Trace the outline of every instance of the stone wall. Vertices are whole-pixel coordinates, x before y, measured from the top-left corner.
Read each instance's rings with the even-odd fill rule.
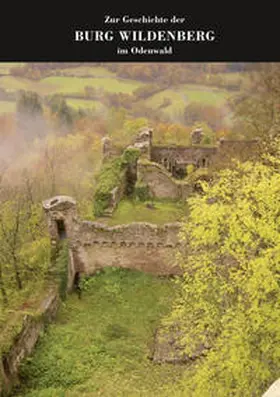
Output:
[[[24,359],[31,354],[36,344],[45,325],[55,317],[59,304],[59,297],[56,289],[51,289],[41,303],[38,312],[34,315],[26,315],[23,319],[21,329],[11,342],[11,345],[4,354],[2,354],[0,366],[0,396],[8,395],[11,391],[13,386],[19,382],[18,378],[19,366]]]
[[[73,199],[66,196],[58,196],[43,203],[48,219],[49,228],[52,241],[56,244],[60,235],[56,232],[58,217],[65,222],[70,251],[69,272],[68,285],[70,289],[75,272],[83,272],[87,274],[93,274],[98,269],[110,266],[116,266],[139,270],[159,275],[169,275],[181,273],[181,269],[176,265],[175,255],[179,246],[178,235],[180,227],[180,223],[168,224],[161,226],[145,223],[134,223],[109,227],[104,224],[96,222],[81,221],[77,218],[75,205]],[[65,203],[65,215],[62,208]]]
[[[180,273],[180,269],[176,265],[174,260],[175,250],[179,245],[178,241],[179,223],[167,224],[163,226],[159,226],[146,223],[133,223],[126,225],[120,225],[112,227],[108,227],[103,224],[92,222],[81,222],[80,227],[75,239],[72,243],[78,261],[77,268],[87,274],[92,274],[98,269],[113,266],[134,269],[159,275],[168,275]]]
[[[138,161],[137,174],[137,180],[142,183],[148,186],[151,193],[155,197],[162,199],[168,198],[169,199],[179,200],[183,200],[190,195],[192,189],[191,185],[179,180],[174,179],[171,174],[167,172],[165,168],[161,165],[153,162],[143,161]]]
[[[205,167],[211,163],[218,150],[218,147],[200,147],[192,146],[188,147],[178,146],[152,146],[151,153],[151,160],[160,164],[168,163],[174,161],[175,163],[192,164]]]

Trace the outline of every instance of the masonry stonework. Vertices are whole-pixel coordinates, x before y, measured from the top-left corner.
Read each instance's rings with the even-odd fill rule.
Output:
[[[181,269],[176,263],[175,255],[177,250],[180,245],[178,238],[178,234],[180,227],[180,223],[173,223],[160,226],[147,223],[133,223],[126,225],[119,225],[111,227],[101,223],[97,222],[82,221],[78,219],[76,211],[76,203],[71,197],[65,196],[57,196],[48,200],[44,201],[43,206],[47,216],[50,234],[53,244],[57,244],[61,236],[59,232],[60,221],[64,223],[66,234],[69,244],[69,268],[68,287],[71,288],[76,271],[88,274],[94,274],[96,270],[112,266],[134,269],[159,275],[166,275],[181,274]]]
[[[37,342],[46,325],[55,318],[59,305],[59,296],[57,290],[54,288],[48,291],[39,306],[37,315],[30,315],[26,314],[23,319],[20,330],[16,335],[5,353],[2,352],[2,356],[0,362],[0,395],[6,396],[9,395],[13,387],[20,382],[18,375],[20,366],[24,359],[30,355],[34,349]]]

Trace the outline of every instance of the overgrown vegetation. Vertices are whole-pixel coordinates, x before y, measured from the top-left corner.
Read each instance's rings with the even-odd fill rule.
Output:
[[[266,158],[266,165],[259,163],[249,163],[237,164],[234,170],[225,170],[219,173],[219,179],[213,184],[202,183],[203,195],[189,200],[190,210],[188,221],[182,226],[181,239],[187,246],[180,259],[185,271],[182,286],[182,294],[173,312],[172,321],[181,325],[186,353],[192,355],[200,345],[207,356],[197,361],[195,368],[185,379],[185,384],[190,396],[222,397],[226,396],[243,397],[259,396],[279,376],[280,356],[278,347],[280,343],[280,334],[278,325],[280,320],[280,290],[279,275],[280,251],[279,210],[280,184],[279,159]]]
[[[120,187],[120,185],[125,183],[125,170],[121,158],[119,157],[112,160],[107,161],[104,163],[98,176],[94,197],[93,203],[94,207],[94,215],[99,216],[103,215],[105,209],[109,207],[111,201],[112,193],[111,195],[112,190],[116,187]]]
[[[23,390],[17,396],[32,397],[61,396],[66,393],[70,397],[101,395],[112,397],[124,395],[135,396],[177,396],[176,391],[180,391],[180,379],[183,368],[166,365],[154,365],[149,359],[151,352],[154,332],[162,316],[168,312],[176,290],[175,286],[170,280],[164,279],[134,271],[120,269],[108,268],[94,277],[84,281],[84,289],[81,301],[74,295],[70,296],[59,312],[56,324],[50,325],[47,332],[41,339],[34,355],[22,367]]]
[[[145,184],[142,182],[137,181],[135,185],[134,194],[136,199],[140,200],[141,201],[147,201],[151,198],[150,195],[150,191],[149,186]]]
[[[94,216],[102,216],[105,210],[110,206],[112,198],[112,190],[117,187],[124,195],[125,191],[133,191],[133,186],[128,186],[131,181],[128,174],[130,170],[130,167],[136,166],[136,162],[140,154],[140,150],[133,148],[127,148],[120,157],[118,157],[105,161],[98,176],[94,197]]]
[[[18,304],[23,303],[26,296],[32,285],[40,284],[47,274],[50,254],[50,247],[49,238],[41,222],[42,216],[42,211],[41,207],[34,203],[20,190],[11,188],[6,190],[2,197],[0,205],[0,282],[1,303],[0,323],[5,320],[10,309]]]
[[[67,239],[64,239],[59,242],[56,248],[56,252],[54,253],[54,257],[53,262],[48,273],[48,278],[53,282],[57,283],[58,287],[59,295],[62,301],[66,300],[67,293],[68,273],[69,249],[69,245]]]

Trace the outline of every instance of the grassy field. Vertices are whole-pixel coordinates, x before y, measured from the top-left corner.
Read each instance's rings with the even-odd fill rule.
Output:
[[[164,90],[152,96],[145,101],[145,103],[147,107],[151,107],[153,109],[157,109],[162,105],[165,98],[169,99],[172,101],[170,105],[163,108],[162,109],[164,112],[170,116],[174,116],[178,115],[182,112],[183,112],[186,105],[185,101],[183,98],[181,93],[177,91],[170,89],[166,90]]]
[[[87,100],[79,99],[67,98],[67,104],[75,109],[80,109],[78,108],[87,109],[93,109],[99,112],[107,111],[106,110],[106,108],[101,102],[93,100]]]
[[[230,95],[228,91],[210,87],[205,86],[186,84],[188,85],[180,85],[179,91],[184,97],[187,102],[200,102],[206,104],[213,105],[218,107],[225,104]]]
[[[44,79],[37,81],[24,78],[20,77],[10,76],[9,75],[0,77],[0,87],[5,89],[10,92],[15,92],[19,90],[28,90],[36,92],[41,95],[46,95],[54,93],[57,91],[57,86],[45,81],[47,79]]]
[[[114,78],[106,77],[108,78],[89,78],[67,77],[62,77],[48,77],[40,81],[43,83],[48,84],[54,87],[56,92],[69,93],[79,93],[84,92],[84,88],[87,86],[91,86],[97,89],[101,88],[108,92],[112,92],[115,93],[120,92],[129,94],[137,88],[143,85],[143,83],[137,81],[131,80],[121,80]]]
[[[16,107],[16,103],[15,102],[7,101],[0,101],[0,114],[7,113],[11,113],[15,112]]]
[[[120,202],[112,217],[107,219],[106,223],[110,225],[125,224],[133,222],[146,222],[158,224],[170,223],[180,221],[183,217],[187,215],[187,209],[186,204],[181,203],[177,202],[163,201],[154,201],[154,208],[152,209],[148,208],[146,202],[135,201],[126,199]]]
[[[103,77],[114,77],[115,75],[116,74],[112,72],[105,68],[96,66],[78,66],[80,67],[72,68],[60,69],[59,71],[64,74],[70,76],[78,77],[82,76]]]
[[[139,87],[146,84],[136,80],[123,79],[118,77],[113,73],[102,67],[96,66],[82,66],[74,68],[67,68],[56,71],[65,74],[65,76],[50,76],[37,81],[9,75],[9,68],[14,64],[0,64],[0,72],[2,67],[4,76],[0,76],[0,87],[12,92],[16,92],[20,89],[34,91],[43,96],[59,93],[69,96],[76,94],[84,94],[84,90],[86,86],[90,86],[96,89],[100,89],[110,93],[123,93],[130,94]],[[226,103],[232,92],[210,86],[193,84],[182,84],[159,92],[143,101],[146,106],[155,109],[160,109],[174,122],[184,122],[183,113],[186,105],[191,102],[198,102],[202,104],[207,104],[226,109]],[[89,101],[81,99],[77,99],[67,98],[68,103],[75,108],[83,108],[90,109],[93,104],[97,111],[103,111],[106,109],[96,101]],[[229,81],[236,81],[241,76],[237,73],[220,74]],[[15,109],[12,104],[3,105],[3,112],[11,112]],[[161,108],[165,99],[171,100],[170,105]],[[224,119],[230,121],[230,117],[226,115]],[[81,77],[83,76],[93,76],[91,77]]]
[[[4,88],[11,92],[23,89],[34,91],[42,95],[46,95],[58,93],[83,93],[86,86],[91,86],[95,88],[101,88],[108,92],[118,93],[116,92],[130,93],[139,87],[143,85],[143,83],[132,80],[120,80],[116,78],[110,77],[85,78],[73,77],[53,76],[42,79],[38,81],[34,81],[24,78],[7,75],[0,77],[0,87]]]
[[[195,85],[188,84],[179,86],[159,92],[146,100],[146,105],[154,109],[158,109],[163,102],[165,98],[169,99],[173,102],[168,106],[163,108],[163,111],[170,116],[179,116],[184,110],[186,105],[191,102],[198,102],[202,104],[211,105],[218,107],[226,105],[226,100],[230,97],[230,93],[227,91],[205,86]]]
[[[15,396],[28,397],[89,397],[93,396],[116,397],[155,397],[180,396],[180,380],[187,367],[167,364],[158,365],[153,363],[148,359],[153,341],[153,334],[161,319],[169,311],[175,292],[175,285],[169,280],[130,270],[109,268],[89,280],[87,287],[80,300],[73,294],[60,309],[56,323],[51,325],[46,333],[41,339],[34,355],[22,368],[22,376],[24,380],[24,388]]]

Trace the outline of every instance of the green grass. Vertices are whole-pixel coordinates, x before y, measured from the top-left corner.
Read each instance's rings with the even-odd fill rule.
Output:
[[[156,110],[163,103],[164,97],[169,99],[173,102],[168,106],[161,109],[170,116],[180,116],[184,110],[187,104],[191,102],[199,102],[203,104],[219,107],[226,105],[226,102],[230,95],[228,91],[212,87],[192,84],[186,84],[177,86],[172,89],[164,90],[154,95],[146,100],[145,104]]]
[[[0,101],[0,114],[7,113],[11,113],[15,112],[16,107],[16,103],[15,102],[7,101]]]
[[[225,105],[228,98],[229,98],[230,94],[228,91],[215,88],[206,86],[194,85],[189,84],[185,85],[180,85],[179,91],[187,102],[200,102],[204,104],[211,105],[219,107]]]
[[[84,109],[93,109],[100,112],[106,111],[106,108],[101,102],[93,100],[80,99],[66,98],[67,104],[75,109],[83,108]]]
[[[170,116],[179,114],[184,111],[184,109],[186,105],[186,103],[183,98],[181,93],[171,89],[167,89],[160,92],[154,95],[146,100],[145,105],[154,109],[158,109],[163,102],[165,98],[169,98],[172,102],[169,106],[162,108],[163,111]]]
[[[180,221],[182,217],[187,214],[187,208],[186,204],[176,202],[168,201],[154,201],[154,209],[147,208],[147,203],[138,201],[128,200],[122,200],[113,214],[112,218],[107,218],[107,224],[112,225],[123,224],[127,224],[133,222],[146,222],[158,224],[170,223]]]
[[[10,76],[8,75],[0,77],[0,87],[7,89],[9,91],[13,92],[21,89],[34,91],[42,95],[48,95],[58,93],[83,93],[86,86],[90,86],[97,89],[102,87],[105,91],[114,93],[121,92],[130,94],[137,88],[143,85],[143,83],[133,80],[121,80],[113,77],[85,78],[73,77],[53,76],[42,79],[38,81],[33,81],[25,78]]]
[[[114,77],[115,73],[112,72],[107,69],[102,67],[92,66],[78,66],[80,67],[73,68],[59,69],[59,72],[61,72],[66,75],[71,76],[79,77],[82,76],[103,77]]]
[[[6,89],[6,90],[11,92],[15,92],[22,89],[23,90],[27,90],[34,91],[41,95],[46,95],[51,94],[56,92],[56,85],[49,83],[51,82],[46,82],[45,79],[37,81],[33,80],[30,80],[26,78],[18,77],[7,75],[8,76],[4,76],[0,77],[0,87]]]
[[[152,363],[148,358],[153,340],[153,334],[161,319],[170,309],[176,286],[169,280],[130,270],[109,268],[90,279],[87,290],[83,293],[81,301],[74,295],[70,296],[59,312],[56,323],[49,326],[48,331],[41,339],[33,357],[27,361],[22,370],[22,376],[24,380],[24,389],[16,396],[27,397],[77,397],[102,396],[106,397],[135,396],[150,397],[179,396],[180,380],[186,367],[166,364],[158,365]]]
[[[84,89],[87,85],[97,89],[102,88],[106,91],[115,93],[120,92],[129,94],[137,88],[143,85],[143,83],[137,81],[131,80],[120,80],[116,78],[109,78],[111,77],[103,78],[89,78],[67,77],[57,77],[48,77],[40,81],[43,83],[53,85],[55,92],[68,93],[79,93],[84,92]]]

